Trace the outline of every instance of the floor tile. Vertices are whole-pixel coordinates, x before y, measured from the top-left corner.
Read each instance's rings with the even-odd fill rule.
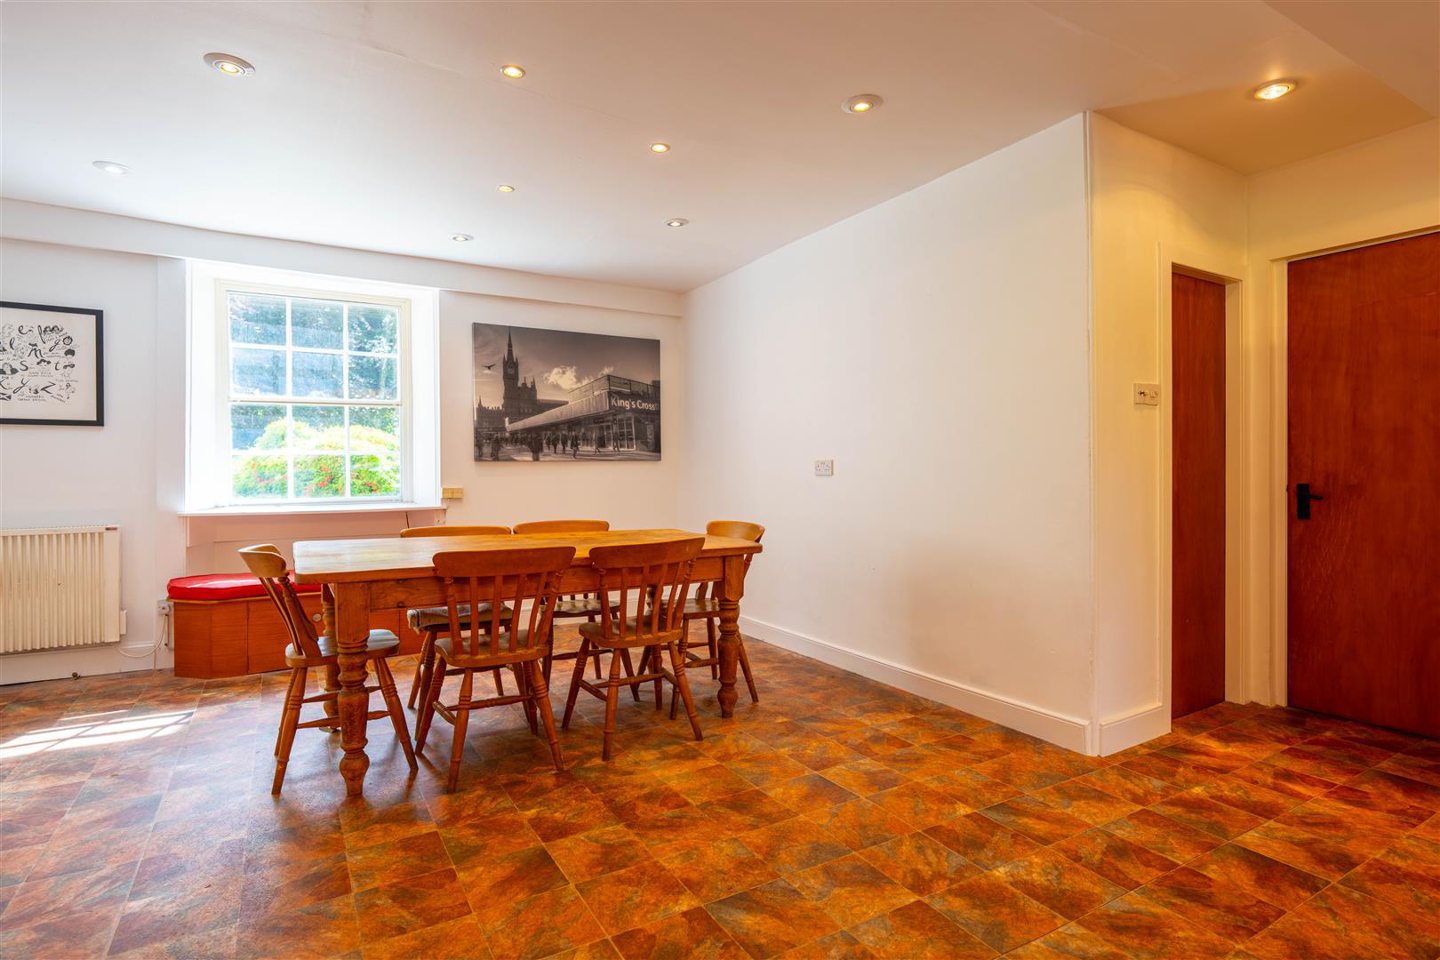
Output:
[[[703,904],[778,878],[777,870],[758,856],[740,839],[728,837],[714,841],[697,841],[666,857],[661,863]],[[849,849],[833,842],[835,856],[843,856]],[[788,863],[805,862],[802,858]]]
[[[1189,862],[1186,866],[1217,881],[1223,881],[1259,899],[1285,910],[1293,909],[1328,885],[1328,881],[1234,843],[1228,843]]]
[[[795,872],[848,855],[852,848],[833,833],[811,820],[800,816],[743,834],[739,838],[743,844],[769,865],[782,874]]]
[[[578,884],[576,888],[604,929],[611,935],[648,924],[667,916],[700,906],[700,901],[677,879],[658,863],[650,862],[600,876]]]
[[[1092,829],[1055,845],[1055,851],[1126,890],[1135,888],[1162,874],[1174,869],[1179,865],[1176,861],[1124,837],[1102,829]]]
[[[447,868],[356,893],[353,901],[359,921],[359,932],[363,941],[370,942],[404,934],[466,915],[472,911],[454,869]]]
[[[744,960],[748,955],[704,909],[697,907],[615,936],[612,941],[624,960],[668,960],[682,958],[697,960]]]
[[[922,832],[915,832],[860,851],[860,856],[891,879],[916,895],[922,897],[939,891],[968,876],[974,875],[980,870],[959,854]]]
[[[1406,914],[1391,905],[1341,885],[1334,885],[1323,891],[1246,943],[1244,948],[1260,960],[1280,960],[1300,956],[1315,960],[1361,957],[1390,957],[1429,960],[1440,954],[1440,928],[1433,917]]]
[[[790,877],[789,881],[809,899],[816,903],[841,927],[848,927],[914,900],[915,895],[892,880],[860,856],[853,854],[803,871]]]
[[[925,829],[926,834],[962,856],[982,869],[988,870],[1040,850],[1042,845],[1012,830],[993,819],[977,812]]]
[[[493,960],[537,960],[604,939],[605,933],[573,886],[566,885],[523,899],[508,899],[492,919],[480,919]]]
[[[1223,842],[1221,837],[1180,822],[1147,808],[1103,826],[1104,830],[1143,846],[1178,863],[1182,863],[1211,849]]]
[[[914,901],[852,927],[848,932],[877,956],[903,958],[910,960],[985,960],[996,955],[996,951],[972,936],[924,901]]]
[[[837,931],[839,926],[833,919],[786,880],[779,879],[706,905],[706,911],[755,959],[772,957]]]
[[[551,857],[572,883],[576,884],[644,862],[653,862],[648,849],[627,827],[617,824],[577,834],[549,843],[546,847]]]
[[[1174,960],[1181,957],[1191,960],[1228,957],[1235,947],[1232,942],[1132,893],[1082,917],[1075,922],[1078,927],[1092,934],[1113,948],[1136,960]]]
[[[1021,893],[994,875],[982,874],[960,882],[941,892],[926,898],[926,902],[950,920],[996,951],[1003,952],[1016,948],[1063,925],[1064,918]]]
[[[993,873],[1014,888],[1063,917],[1072,920],[1124,894],[1127,889],[1112,882],[1050,848],[1010,862],[996,869]]]
[[[1185,866],[1152,881],[1136,891],[1136,896],[1150,901],[1190,920],[1202,928],[1223,936],[1240,944],[1285,914],[1284,910],[1256,897],[1239,884],[1233,883],[1226,877],[1216,878]]]

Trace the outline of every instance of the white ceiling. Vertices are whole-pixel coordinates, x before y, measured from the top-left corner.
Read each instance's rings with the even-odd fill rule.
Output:
[[[691,289],[790,241],[920,184],[1083,110],[1094,109],[1244,171],[1266,168],[1422,121],[1433,113],[1388,84],[1417,93],[1435,56],[1414,43],[1401,69],[1379,69],[1396,30],[1371,24],[1370,3],[1338,0],[1304,11],[1328,44],[1279,12],[1304,0],[892,3],[18,3],[3,3],[3,194],[9,197],[235,232],[394,252],[675,290]],[[1297,76],[1303,86],[1288,100],[1258,105],[1246,91],[1276,75]],[[256,64],[255,76],[227,79],[203,65],[207,51],[229,51]],[[862,91],[884,95],[885,107],[865,117],[844,114],[840,102]],[[134,173],[115,179],[90,167],[96,158],[128,163]],[[497,67],[513,61],[530,71],[520,82],[501,79]],[[665,157],[648,153],[653,139],[674,145]],[[681,230],[663,224],[677,215],[693,222]],[[457,231],[476,236],[468,245],[448,240]]]

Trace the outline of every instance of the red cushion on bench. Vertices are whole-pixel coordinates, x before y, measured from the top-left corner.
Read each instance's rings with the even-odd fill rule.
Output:
[[[174,578],[168,582],[167,593],[170,600],[216,601],[265,597],[265,592],[257,577],[252,574],[213,574]],[[295,584],[298,593],[313,593],[320,591],[320,584]]]

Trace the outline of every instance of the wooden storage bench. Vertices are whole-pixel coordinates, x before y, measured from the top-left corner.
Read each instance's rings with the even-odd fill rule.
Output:
[[[176,578],[169,582],[168,595],[173,607],[174,672],[177,677],[212,679],[285,669],[284,648],[291,640],[279,615],[257,579],[250,574],[222,574]],[[420,647],[420,635],[409,628],[402,611],[392,610],[371,613],[371,628],[391,630],[401,638],[401,653],[416,653]],[[321,594],[315,585],[296,585],[305,609],[317,623],[321,612]]]

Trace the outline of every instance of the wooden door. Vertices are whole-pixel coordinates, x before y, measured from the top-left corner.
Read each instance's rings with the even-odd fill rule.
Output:
[[[1225,700],[1225,285],[1177,273],[1172,275],[1172,402],[1172,596],[1171,715],[1176,718]]]
[[[1288,270],[1288,680],[1290,705],[1440,737],[1440,234],[1431,234],[1290,263]],[[1305,514],[1302,483],[1314,495]]]

